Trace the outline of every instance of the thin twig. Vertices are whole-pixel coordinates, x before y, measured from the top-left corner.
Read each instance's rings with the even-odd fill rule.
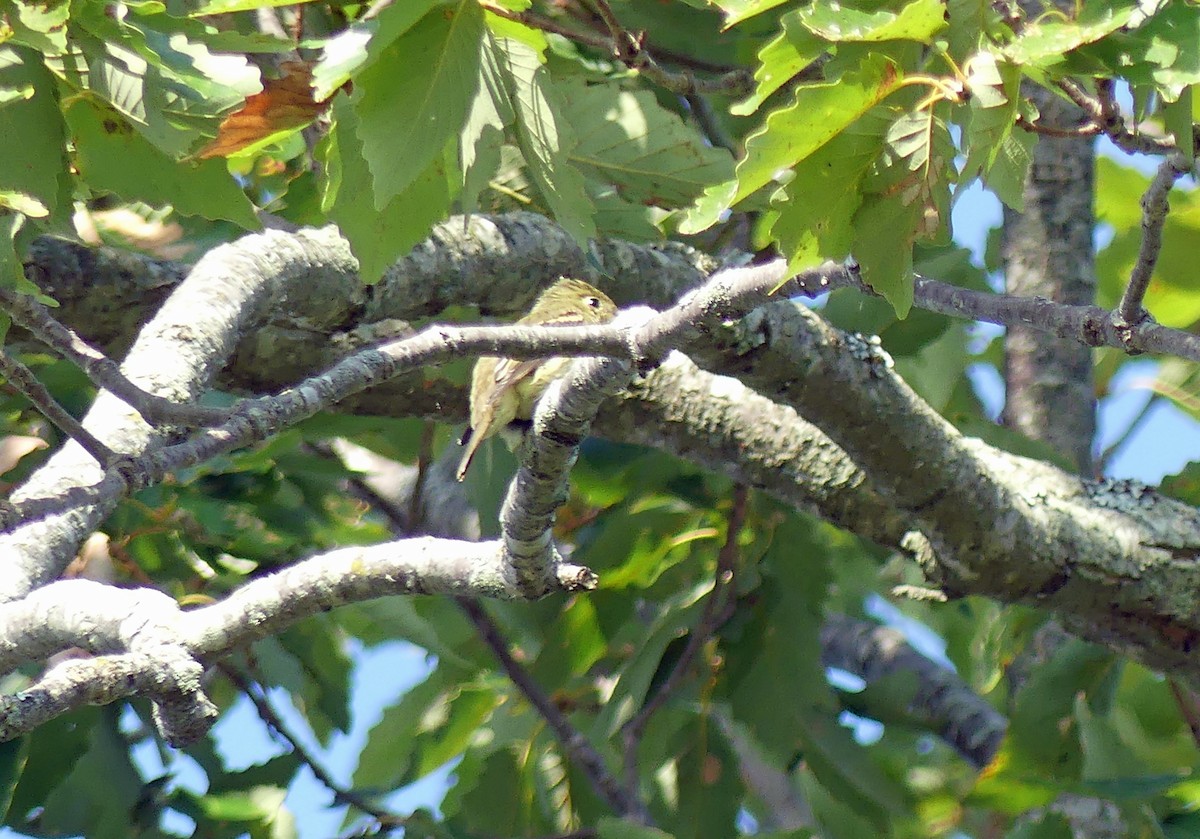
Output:
[[[376,805],[360,794],[340,785],[307,749],[297,736],[290,731],[259,686],[231,665],[223,663],[218,665],[223,674],[250,700],[263,722],[289,745],[295,755],[310,769],[317,780],[333,794],[335,802],[352,807],[373,818],[383,827],[399,827],[405,824],[406,818]]]
[[[434,459],[433,452],[433,446],[436,427],[432,421],[426,420],[423,425],[419,446],[417,465],[417,470],[410,499],[408,514],[409,531],[415,531],[421,528],[421,509],[423,488]]]
[[[66,436],[74,440],[104,468],[114,465],[120,456],[93,435],[55,400],[48,390],[27,366],[0,350],[0,375],[29,400],[36,410]]]
[[[617,26],[618,35],[578,30],[561,24],[548,17],[530,11],[516,12],[484,1],[483,7],[498,16],[596,48],[614,56],[626,66],[644,75],[654,83],[677,94],[686,95],[693,93],[721,93],[733,96],[743,96],[753,88],[753,77],[749,71],[739,68],[726,72],[714,79],[702,79],[687,71],[674,71],[664,68],[640,38]]]
[[[59,355],[79,367],[95,385],[110,392],[139,412],[148,422],[192,427],[216,424],[228,418],[229,411],[195,405],[183,405],[144,391],[123,375],[117,363],[89,344],[76,333],[53,318],[44,306],[29,296],[0,288],[0,305],[17,324]]]
[[[638,774],[637,751],[646,727],[652,717],[670,698],[689,674],[703,644],[707,642],[720,622],[725,593],[733,579],[738,553],[737,540],[745,520],[748,503],[748,490],[743,484],[736,484],[733,489],[732,506],[728,519],[726,539],[719,552],[713,587],[704,605],[699,619],[690,633],[686,646],[669,674],[656,691],[643,705],[637,714],[624,725],[621,732],[624,751],[624,767],[626,788],[636,789]]]
[[[917,275],[914,284],[914,306],[928,311],[1006,326],[1019,324],[1044,333],[1077,341],[1091,347],[1109,346],[1131,353],[1154,352],[1200,362],[1200,335],[1163,326],[1150,320],[1124,325],[1114,324],[1111,312],[1098,306],[1065,304],[1038,297],[1033,298],[977,291],[930,279]],[[801,276],[796,283],[797,293],[814,296],[842,287],[853,287],[870,296],[879,296],[852,271]]]
[[[683,96],[704,135],[714,146],[724,148],[736,156],[738,152],[737,146],[730,135],[720,124],[719,119],[707,97],[697,92]]]
[[[1151,136],[1139,131],[1129,130],[1109,89],[1098,85],[1097,96],[1090,95],[1079,83],[1067,77],[1056,84],[1087,116],[1105,136],[1126,153],[1164,154],[1178,151],[1177,146],[1172,139]]]
[[[1095,136],[1103,132],[1101,127],[1093,122],[1078,126],[1067,128],[1047,125],[1040,122],[1030,120],[1023,115],[1017,115],[1017,125],[1033,133],[1059,138],[1067,138]]]
[[[1112,459],[1133,436],[1158,402],[1157,394],[1152,394],[1135,417],[1129,422],[1118,438],[1103,450],[1096,461],[1096,470],[1100,475],[1104,473]]]
[[[1169,678],[1167,681],[1182,717],[1187,724],[1196,744],[1200,746],[1200,705],[1194,692],[1173,678]]]
[[[1162,162],[1141,200],[1143,212],[1142,223],[1143,233],[1138,255],[1128,283],[1116,311],[1123,324],[1138,324],[1147,317],[1143,304],[1162,245],[1162,232],[1169,209],[1169,193],[1175,182],[1191,169],[1190,162],[1181,155],[1173,154]]]
[[[478,603],[459,597],[458,604],[474,625],[481,638],[495,656],[510,679],[545,720],[568,755],[584,772],[598,794],[620,816],[637,820],[644,824],[650,824],[650,817],[644,804],[628,789],[624,788],[605,763],[603,758],[591,743],[566,717],[553,703],[524,667],[508,651],[507,642],[498,628]]]
[[[369,482],[359,475],[352,473],[345,476],[346,483],[352,495],[374,508],[387,520],[389,529],[396,537],[415,536],[417,531],[410,526],[411,514],[407,515],[394,500],[377,491]],[[309,448],[320,456],[345,467],[345,462],[332,446],[323,441],[316,441],[308,444]],[[414,497],[418,497],[419,487],[414,489]]]

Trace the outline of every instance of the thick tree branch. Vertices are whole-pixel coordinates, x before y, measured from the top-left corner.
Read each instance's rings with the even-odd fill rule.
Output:
[[[973,593],[1050,608],[1081,635],[1133,655],[1157,669],[1183,674],[1191,683],[1200,684],[1200,672],[1191,653],[1200,638],[1200,608],[1189,594],[1200,581],[1200,512],[1133,483],[1083,481],[1044,463],[1009,455],[961,435],[914,394],[891,369],[887,355],[859,337],[841,334],[806,309],[779,301],[689,349],[701,363],[721,373],[735,372],[757,392],[791,405],[822,427],[870,478],[875,487],[929,537],[933,551],[917,555],[929,577],[952,595]]]
[[[66,580],[46,585],[21,600],[0,606],[0,672],[8,672],[24,661],[44,659],[70,648],[80,648],[100,656],[57,665],[29,688],[0,697],[0,739],[10,739],[82,704],[108,702],[139,693],[151,695],[163,735],[178,746],[205,734],[217,714],[200,689],[202,666],[254,641],[278,633],[302,619],[338,606],[392,594],[433,594],[520,599],[587,588],[594,575],[585,568],[556,560],[549,552],[539,592],[518,584],[502,542],[467,542],[426,537],[331,551],[248,583],[220,602],[183,612],[171,598],[151,589],[124,590],[82,579]]]
[[[906,642],[901,632],[872,622],[855,620],[843,615],[829,615],[821,628],[822,661],[825,666],[839,668],[862,678],[869,684],[874,684],[887,677],[903,673],[911,674],[915,679],[915,689],[908,710],[980,770],[996,755],[1007,728],[1007,720],[952,671],[921,655]]]
[[[122,366],[123,375],[141,389],[180,403],[192,403],[232,352],[242,334],[276,304],[290,281],[321,273],[340,276],[353,285],[355,264],[344,241],[331,233],[305,232],[295,235],[264,233],[211,252],[192,270],[191,281],[180,288],[143,330]],[[0,554],[9,559],[8,571],[0,582],[0,601],[11,600],[60,575],[83,539],[113,510],[124,490],[125,480],[104,471],[75,444],[68,444],[11,496],[14,503],[69,495],[82,496],[81,502],[64,512],[45,516],[0,536]],[[110,448],[132,459],[166,440],[168,431],[149,427],[142,418],[110,394],[101,393],[82,424]]]

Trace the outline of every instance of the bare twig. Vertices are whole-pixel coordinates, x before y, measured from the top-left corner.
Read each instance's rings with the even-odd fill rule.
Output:
[[[222,672],[253,704],[259,717],[273,732],[287,743],[293,752],[312,772],[315,778],[333,794],[336,803],[353,807],[376,820],[380,826],[387,827],[403,826],[405,818],[375,804],[362,795],[339,784],[320,762],[290,730],[275,710],[262,688],[230,664],[223,663],[218,666]]]
[[[113,466],[120,456],[89,432],[55,400],[48,390],[26,366],[0,350],[0,374],[15,388],[31,402],[35,409],[65,435],[73,439],[103,467]]]
[[[1162,232],[1169,209],[1169,192],[1177,179],[1191,170],[1191,164],[1181,155],[1175,153],[1162,162],[1141,201],[1143,211],[1142,224],[1143,235],[1138,255],[1127,286],[1115,313],[1119,318],[1122,325],[1136,324],[1148,318],[1143,304],[1162,245]]]
[[[713,586],[695,626],[690,632],[686,646],[669,674],[656,691],[644,704],[637,714],[624,725],[621,732],[624,751],[624,767],[626,788],[636,789],[638,776],[637,751],[646,727],[652,717],[670,698],[689,674],[703,644],[707,642],[720,623],[723,611],[724,595],[733,579],[738,553],[737,539],[744,523],[748,504],[748,490],[743,484],[736,484],[733,490],[731,511],[728,518],[726,539],[719,552]]]
[[[1053,137],[1083,137],[1094,136],[1103,132],[1101,127],[1093,123],[1067,128],[1047,125],[1038,121],[1031,121],[1023,115],[1018,115],[1016,124],[1031,132]]]
[[[511,680],[545,720],[569,756],[586,774],[598,794],[615,812],[623,817],[637,819],[644,824],[650,824],[650,817],[644,805],[630,789],[626,789],[609,769],[603,758],[587,738],[567,720],[566,716],[558,709],[524,667],[509,653],[506,640],[498,628],[478,603],[460,597],[458,603]]]
[[[1115,456],[1133,436],[1134,432],[1138,430],[1158,402],[1158,395],[1153,393],[1135,417],[1128,423],[1117,439],[1104,449],[1096,460],[1096,472],[1101,475],[1105,472],[1110,462]]]
[[[163,397],[144,391],[122,374],[118,364],[82,339],[79,335],[53,318],[45,307],[29,296],[0,288],[0,305],[10,316],[15,323],[25,329],[60,356],[78,366],[94,384],[110,392],[137,410],[148,422],[196,427],[220,422],[228,417],[228,410],[175,403]]]
[[[1111,89],[1098,84],[1096,96],[1090,95],[1078,82],[1068,78],[1059,81],[1058,86],[1076,105],[1082,109],[1099,130],[1120,148],[1128,153],[1167,154],[1178,150],[1172,138],[1154,137],[1139,131],[1131,131],[1126,125],[1113,96]]]
[[[419,447],[417,466],[417,472],[410,499],[408,515],[408,524],[410,532],[420,528],[422,489],[433,461],[433,445],[436,427],[432,421],[426,420],[423,425]]]
[[[1031,298],[970,290],[917,275],[914,286],[914,305],[928,311],[1006,326],[1023,325],[1044,333],[1071,339],[1092,347],[1109,346],[1133,353],[1149,352],[1166,354],[1200,362],[1200,336],[1186,331],[1164,327],[1150,320],[1128,325],[1114,324],[1111,312],[1098,306],[1062,304],[1043,298]],[[852,287],[872,296],[877,296],[853,271],[828,271],[815,275],[804,275],[797,281],[798,293],[814,296],[841,287]]]
[[[684,97],[689,106],[696,121],[706,138],[715,146],[726,149],[736,156],[738,152],[736,144],[730,135],[720,124],[719,119],[707,97],[699,93],[692,93]]]
[[[661,87],[682,95],[694,93],[722,93],[733,96],[746,95],[752,88],[753,78],[750,72],[740,68],[725,73],[714,79],[699,79],[692,72],[668,70],[662,66],[640,38],[623,29],[609,11],[612,24],[608,35],[580,30],[560,24],[551,18],[530,11],[516,12],[485,2],[485,8],[498,16],[602,50],[612,55],[632,70],[636,70]]]
[[[1195,742],[1200,746],[1200,705],[1194,692],[1174,678],[1169,678],[1167,681],[1177,705],[1183,718],[1187,724]]]

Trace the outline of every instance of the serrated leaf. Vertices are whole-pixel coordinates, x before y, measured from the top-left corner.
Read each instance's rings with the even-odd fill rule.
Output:
[[[853,251],[861,267],[864,281],[888,300],[902,319],[912,306],[913,283],[912,272],[913,246],[918,238],[935,240],[948,222],[949,186],[945,179],[954,156],[954,148],[946,127],[929,109],[903,115],[888,128],[887,148],[870,177],[865,182],[863,203],[855,219],[855,241]]]
[[[87,67],[87,86],[121,112],[144,138],[169,157],[180,160],[206,140],[216,136],[219,120],[243,102],[245,97],[261,91],[260,73],[244,56],[215,54],[204,44],[178,31],[179,25],[191,23],[163,14],[139,14],[121,7],[110,16],[101,5],[82,4],[73,16],[73,41]]]
[[[758,52],[759,65],[755,72],[756,90],[748,98],[730,108],[732,114],[744,116],[751,114],[758,109],[767,98],[828,49],[827,43],[803,26],[799,11],[786,13],[781,19],[782,31]]]
[[[788,260],[790,270],[801,270],[828,259],[841,260],[850,254],[854,237],[853,220],[862,202],[861,183],[883,147],[885,125],[879,126],[877,133],[871,133],[869,121],[853,127],[835,138],[795,167],[795,176],[784,188],[781,201],[774,204],[778,214],[771,228],[771,234]]]
[[[461,170],[465,174],[461,203],[464,214],[475,210],[478,197],[500,167],[506,128],[514,122],[516,117],[508,94],[505,89],[502,71],[498,62],[498,51],[490,47],[490,36],[481,56],[479,85],[461,132],[459,141]]]
[[[596,825],[597,832],[599,839],[671,839],[671,835],[655,828],[637,824],[626,820],[606,817],[599,820]]]
[[[878,42],[892,40],[913,40],[926,43],[945,26],[945,0],[913,0],[894,12],[886,9],[870,12],[839,4],[815,3],[797,12],[800,21],[811,33],[831,42],[857,41],[862,42]]]
[[[5,149],[0,161],[0,190],[12,196],[23,195],[35,201],[49,213],[70,217],[70,182],[65,152],[66,132],[56,92],[55,81],[38,54],[24,47],[4,46],[0,48],[0,97],[9,99],[0,109],[0,148]],[[12,198],[5,204],[13,207]]]
[[[416,766],[420,757],[414,753],[417,737],[422,731],[440,724],[448,714],[449,704],[457,693],[457,687],[451,683],[453,676],[438,668],[424,681],[410,688],[399,701],[384,710],[382,717],[370,730],[353,775],[353,782],[356,787],[382,790],[394,788],[417,778]]]
[[[411,28],[433,8],[445,4],[446,0],[408,0],[408,2],[390,4],[376,17],[366,20],[359,20],[324,42],[320,58],[313,69],[314,98],[322,102],[380,57],[385,49]]]
[[[337,168],[328,175],[338,180],[336,195],[329,209],[330,216],[350,243],[351,249],[360,264],[360,275],[366,283],[375,283],[387,268],[427,236],[434,223],[444,217],[454,196],[451,183],[462,183],[453,168],[453,158],[446,152],[429,163],[400,193],[393,196],[381,210],[362,198],[372,190],[373,179],[357,136],[358,122],[353,110],[340,96],[334,107],[335,129],[330,133],[329,162]]]
[[[727,180],[733,173],[733,160],[727,151],[708,144],[676,114],[663,108],[649,91],[628,91],[611,84],[589,85],[577,80],[569,80],[558,86],[564,103],[561,116],[572,128],[577,140],[569,155],[570,160],[584,173],[606,184],[614,184],[622,199],[637,204],[672,208],[689,205],[709,183]]]
[[[783,4],[787,0],[712,0],[712,4],[721,9],[725,14],[724,28],[729,28],[745,20]]]
[[[513,114],[516,138],[530,175],[553,212],[556,221],[578,241],[584,242],[596,234],[592,217],[593,209],[586,193],[582,176],[568,161],[574,142],[557,97],[536,51],[523,42],[487,36],[485,49],[490,50],[500,71],[501,89]]]
[[[874,54],[858,68],[835,82],[802,86],[797,89],[792,105],[769,114],[764,126],[747,138],[745,158],[737,165],[736,188],[730,201],[723,206],[715,198],[728,188],[724,185],[709,189],[688,216],[689,229],[702,229],[716,221],[724,210],[742,200],[820,148],[899,87],[901,75],[897,67],[885,57]]]
[[[1078,17],[1073,19],[1060,12],[1043,15],[1026,26],[1003,49],[1010,60],[1019,65],[1053,64],[1061,60],[1064,54],[1083,45],[1097,41],[1127,25],[1140,7],[1138,0],[1095,0],[1078,6]]]
[[[128,200],[141,200],[154,205],[170,204],[182,215],[197,215],[211,219],[225,219],[248,229],[257,229],[259,225],[254,209],[221,160],[210,160],[195,164],[172,160],[135,132],[121,115],[111,110],[102,110],[90,100],[76,99],[65,112],[75,145],[77,166],[94,189],[113,191]],[[129,161],[138,161],[135,167]]]
[[[374,206],[381,211],[443,156],[447,144],[459,134],[478,86],[481,51],[484,38],[483,13],[475,1],[460,0],[453,8],[426,17],[386,47],[374,63],[359,74],[353,102],[358,121],[362,152],[372,174]]]

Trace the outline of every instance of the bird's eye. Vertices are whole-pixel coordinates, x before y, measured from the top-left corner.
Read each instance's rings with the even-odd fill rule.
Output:
[[[591,296],[586,298],[587,305],[593,308],[600,308],[600,302],[599,297]]]

